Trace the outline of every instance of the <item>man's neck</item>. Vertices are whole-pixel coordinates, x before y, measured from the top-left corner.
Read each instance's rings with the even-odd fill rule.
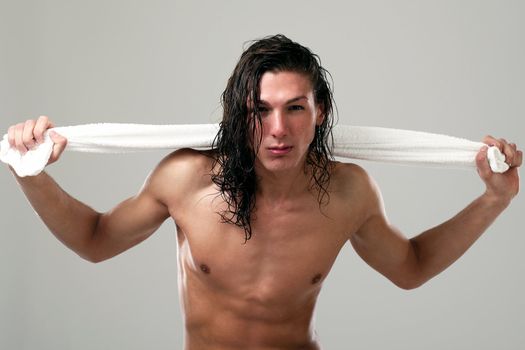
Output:
[[[302,167],[279,172],[271,172],[264,169],[257,169],[258,185],[257,196],[266,202],[270,201],[272,203],[277,204],[280,202],[286,202],[292,198],[297,198],[303,195],[309,191],[311,180],[311,174]]]

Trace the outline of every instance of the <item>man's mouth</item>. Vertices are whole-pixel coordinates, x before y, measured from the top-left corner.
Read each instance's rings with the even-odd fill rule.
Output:
[[[284,145],[280,146],[276,146],[268,147],[268,150],[273,154],[278,155],[282,155],[287,153],[290,152],[293,147],[291,146],[287,146]]]

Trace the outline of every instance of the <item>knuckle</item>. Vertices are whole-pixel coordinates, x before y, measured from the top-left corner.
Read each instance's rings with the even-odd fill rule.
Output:
[[[22,139],[24,144],[27,145],[33,145],[34,142],[33,141],[32,135],[24,135]]]
[[[24,124],[25,126],[29,126],[29,127],[35,124],[35,121],[30,119],[28,120],[26,120]]]
[[[485,157],[483,153],[478,153],[477,157],[476,155],[476,160],[478,163],[482,163],[482,161],[483,161]]]
[[[16,140],[16,148],[21,152],[23,152],[26,148],[21,141],[22,140]]]
[[[43,134],[44,130],[44,128],[42,127],[37,125],[36,127],[35,125],[34,132],[35,136],[41,136]]]

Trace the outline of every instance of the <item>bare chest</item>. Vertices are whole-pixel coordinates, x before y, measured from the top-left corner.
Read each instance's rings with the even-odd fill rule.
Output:
[[[185,286],[206,289],[233,297],[246,300],[274,304],[285,303],[318,293],[340,250],[354,228],[353,221],[348,219],[354,213],[341,213],[328,206],[321,210],[315,202],[284,208],[266,206],[257,208],[252,225],[252,238],[245,242],[243,229],[231,224],[223,223],[218,213],[226,207],[221,199],[210,193],[201,193],[181,215],[173,215],[178,231],[179,257],[180,273]],[[357,226],[357,211],[355,225]]]

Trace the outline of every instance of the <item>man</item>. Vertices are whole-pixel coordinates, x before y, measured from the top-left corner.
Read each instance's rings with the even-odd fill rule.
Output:
[[[124,201],[107,213],[99,213],[68,195],[44,172],[34,177],[16,178],[34,208],[57,238],[85,259],[96,262],[111,258],[146,239],[170,216],[176,222],[179,253],[179,283],[185,323],[185,349],[320,349],[313,327],[312,316],[322,284],[343,245],[348,241],[368,264],[400,287],[406,289],[416,288],[445,269],[463,254],[509,204],[518,191],[518,168],[522,162],[522,154],[513,143],[487,136],[483,142],[499,146],[511,168],[504,174],[492,173],[486,161],[486,146],[481,149],[476,158],[478,173],[487,186],[485,192],[453,218],[410,239],[404,236],[387,221],[379,189],[363,168],[331,160],[329,143],[332,120],[332,95],[319,59],[306,48],[280,35],[255,41],[242,55],[222,96],[224,117],[213,149],[205,152],[183,149],[167,155],[150,174],[137,195]],[[9,127],[9,143],[23,152],[42,141],[42,133],[54,125],[46,116]],[[55,145],[49,163],[57,162],[68,141],[56,133],[51,135]]]

